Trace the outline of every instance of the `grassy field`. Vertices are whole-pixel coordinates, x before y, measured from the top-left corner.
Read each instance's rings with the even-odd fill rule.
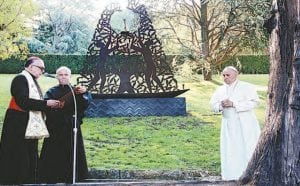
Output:
[[[220,169],[219,142],[220,122],[221,116],[210,111],[209,102],[212,92],[222,83],[221,77],[215,76],[213,81],[207,82],[202,80],[202,76],[192,76],[188,78],[177,78],[180,88],[183,83],[185,88],[191,89],[180,97],[186,97],[188,116],[168,117],[123,117],[101,118],[85,118],[82,127],[89,168],[102,169],[139,170],[147,170],[151,169],[160,170],[204,170],[208,171],[213,175],[220,175]],[[261,103],[256,112],[261,125],[263,126],[266,104],[266,88],[268,80],[268,75],[240,75],[240,79],[257,85]],[[14,75],[8,75],[0,74],[0,91],[1,95],[0,100],[0,129],[2,125],[4,116],[10,97],[9,90],[11,81]],[[50,87],[56,84],[56,80],[43,77],[38,80],[44,92]],[[75,76],[73,81],[75,84]]]

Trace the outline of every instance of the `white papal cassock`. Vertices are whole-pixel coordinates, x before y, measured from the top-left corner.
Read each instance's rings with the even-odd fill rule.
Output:
[[[220,141],[221,163],[221,174],[223,180],[237,180],[241,176],[247,165],[255,149],[260,133],[260,127],[254,112],[254,108],[259,105],[259,99],[254,86],[248,83],[237,80],[230,85],[224,84],[217,89],[210,100],[210,104],[214,112],[223,112]],[[234,106],[233,108],[222,108],[221,103],[223,99],[228,99],[232,101]]]

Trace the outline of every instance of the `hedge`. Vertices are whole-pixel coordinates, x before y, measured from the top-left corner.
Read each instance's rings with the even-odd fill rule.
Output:
[[[229,60],[225,63],[219,66],[217,69],[222,69],[228,65],[233,65],[237,67],[241,73],[248,74],[269,74],[269,57],[266,55],[244,55],[242,56],[238,56]],[[81,70],[86,60],[86,55],[37,55],[45,61],[46,72],[51,73],[55,73],[56,69],[62,65],[67,66],[72,69],[72,73],[76,74],[80,73]],[[0,73],[5,74],[15,74],[20,72],[23,68],[25,61],[23,60],[12,58],[0,61]],[[171,60],[173,58],[167,55],[167,60]]]
[[[223,67],[230,65],[232,65],[238,68],[241,73],[248,74],[268,74],[269,72],[270,63],[269,62],[269,56],[265,55],[240,55],[242,56],[237,56],[233,58],[232,58],[225,63],[221,65],[221,69],[223,69]]]
[[[51,73],[55,73],[56,69],[61,66],[68,66],[72,71],[72,73],[77,74],[80,72],[83,66],[86,56],[84,55],[35,55],[43,59],[45,64],[46,72]],[[22,60],[14,58],[10,58],[5,60],[0,61],[0,73],[3,74],[15,74],[21,72],[24,66],[26,60]]]

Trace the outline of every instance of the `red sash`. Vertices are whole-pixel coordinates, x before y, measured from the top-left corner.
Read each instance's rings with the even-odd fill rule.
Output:
[[[17,105],[16,101],[15,103],[15,99],[13,96],[10,101],[9,106],[8,108],[11,109],[23,112],[26,112],[24,110],[19,107],[19,105]]]

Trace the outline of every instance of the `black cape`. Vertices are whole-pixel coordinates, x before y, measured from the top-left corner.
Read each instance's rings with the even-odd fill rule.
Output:
[[[72,95],[68,86],[57,85],[46,92],[45,99],[58,99],[69,93],[64,106],[62,109],[51,109],[47,114],[46,124],[50,134],[49,138],[45,139],[43,145],[39,161],[39,179],[40,183],[71,183],[73,176],[73,144],[74,134],[73,130],[74,124],[74,103]],[[82,119],[84,116],[84,112],[88,106],[91,97],[90,93],[87,92],[80,95],[76,95],[77,113],[77,150],[76,173],[77,171],[76,180],[77,182],[87,178],[88,176],[88,170],[83,141],[80,125],[82,124]]]
[[[0,184],[15,184],[32,183],[36,183],[37,170],[38,150],[38,139],[25,139],[25,132],[27,125],[29,117],[29,110],[38,110],[45,111],[47,108],[45,100],[39,100],[29,99],[29,93],[28,84],[25,76],[21,75],[17,75],[13,80],[11,84],[11,94],[15,99],[17,105],[21,107],[25,112],[15,110],[8,108],[5,115],[2,131],[0,146]]]

